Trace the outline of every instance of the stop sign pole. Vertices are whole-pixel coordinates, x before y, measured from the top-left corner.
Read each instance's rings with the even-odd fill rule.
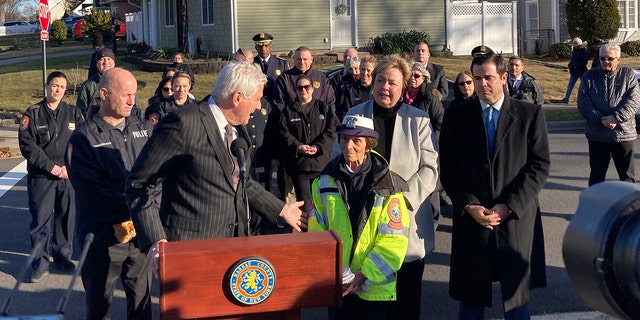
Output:
[[[48,0],[39,0],[39,18],[41,29],[42,50],[43,60],[43,92],[45,100],[47,95],[46,82],[46,68],[47,70],[46,61],[46,42],[49,38],[48,32],[50,17],[50,13],[48,4]]]

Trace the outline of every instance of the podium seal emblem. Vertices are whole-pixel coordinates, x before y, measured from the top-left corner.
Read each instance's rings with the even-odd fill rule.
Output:
[[[228,272],[229,277],[227,282],[229,287],[229,291],[235,300],[242,305],[256,305],[266,300],[274,290],[276,281],[276,275],[273,267],[269,261],[261,257],[254,256],[241,259],[232,266]]]

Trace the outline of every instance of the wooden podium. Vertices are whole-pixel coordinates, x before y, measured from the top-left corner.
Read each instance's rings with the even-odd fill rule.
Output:
[[[341,240],[335,232],[322,232],[300,233],[164,243],[160,245],[159,271],[160,293],[160,316],[162,320],[175,319],[300,319],[300,308],[305,308],[340,305],[342,276],[341,255]]]

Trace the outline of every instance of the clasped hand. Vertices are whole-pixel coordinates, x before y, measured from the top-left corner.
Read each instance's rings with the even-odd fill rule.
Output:
[[[493,230],[494,227],[499,225],[501,221],[507,218],[509,214],[509,208],[504,204],[496,204],[490,209],[480,205],[470,205],[465,208],[465,212],[467,212],[477,223],[490,230]]]
[[[307,155],[313,155],[317,153],[317,147],[312,145],[300,144],[297,149],[299,153]]]
[[[607,115],[609,116],[602,117],[601,120],[602,125],[608,128],[613,130],[617,125],[618,123],[617,119],[612,115]]]

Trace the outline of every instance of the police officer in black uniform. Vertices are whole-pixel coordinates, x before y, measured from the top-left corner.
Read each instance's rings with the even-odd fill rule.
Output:
[[[285,71],[289,69],[287,61],[279,58],[271,54],[272,46],[273,36],[267,33],[260,33],[255,35],[252,39],[255,43],[255,48],[258,54],[253,60],[253,62],[259,65],[263,73],[268,76],[268,81],[263,91],[269,102],[273,103],[273,90],[276,79]]]
[[[27,161],[27,183],[29,202],[29,208],[32,218],[30,229],[31,242],[34,247],[40,241],[44,241],[44,245],[35,253],[30,282],[38,282],[49,273],[50,258],[62,271],[71,272],[75,270],[75,266],[71,260],[75,215],[74,191],[68,179],[67,172],[64,162],[64,154],[67,142],[78,124],[84,120],[80,109],[61,100],[64,96],[68,80],[64,73],[56,71],[49,74],[46,81],[47,94],[45,99],[27,109],[23,116],[18,135],[21,153]]]
[[[104,73],[99,84],[100,108],[82,124],[70,138],[66,158],[70,179],[77,192],[76,202],[78,213],[78,236],[82,237],[91,232],[95,237],[87,255],[81,274],[86,296],[86,319],[108,319],[110,306],[116,281],[120,279],[125,291],[127,303],[127,319],[152,319],[150,294],[151,274],[145,254],[140,251],[134,228],[125,199],[125,180],[133,164],[149,137],[150,128],[147,122],[137,113],[133,112],[137,87],[136,78],[129,72],[120,68],[113,68]]]

